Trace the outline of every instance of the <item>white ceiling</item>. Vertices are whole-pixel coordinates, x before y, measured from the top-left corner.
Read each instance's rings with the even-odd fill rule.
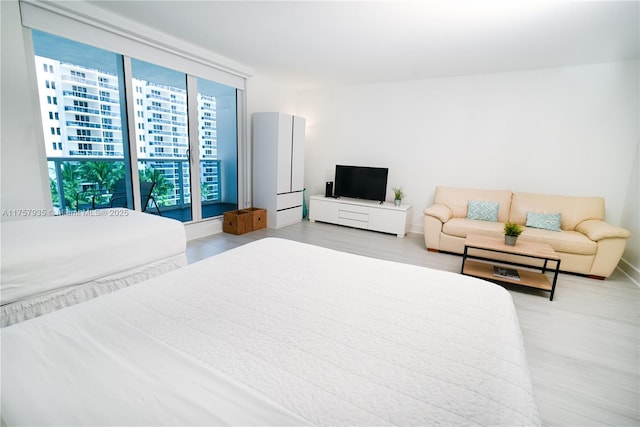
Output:
[[[520,70],[640,59],[639,1],[545,1],[508,0],[454,1],[328,1],[322,2],[222,1],[89,1],[94,5],[143,24],[251,67],[256,73],[302,88],[330,84],[353,84]]]

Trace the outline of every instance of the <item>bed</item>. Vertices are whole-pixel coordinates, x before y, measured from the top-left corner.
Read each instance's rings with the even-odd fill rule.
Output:
[[[520,330],[511,296],[504,288],[472,277],[355,255],[288,240],[266,237],[137,285],[2,329],[2,422],[8,425],[351,425],[540,425]]]
[[[50,312],[165,273],[186,265],[186,238],[183,224],[175,220],[126,209],[105,209],[77,213],[73,215],[42,217],[2,222],[0,311],[2,327]]]

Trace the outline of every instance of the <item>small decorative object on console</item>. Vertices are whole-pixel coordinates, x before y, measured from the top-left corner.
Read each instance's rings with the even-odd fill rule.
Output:
[[[401,187],[397,187],[392,189],[394,193],[394,205],[396,206],[400,206],[401,202],[404,197],[404,193]]]

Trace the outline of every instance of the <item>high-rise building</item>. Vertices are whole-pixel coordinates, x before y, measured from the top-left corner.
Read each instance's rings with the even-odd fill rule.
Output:
[[[124,159],[123,134],[118,76],[39,56],[35,57],[46,152],[48,160],[57,159],[85,161]],[[188,150],[189,145],[186,94],[186,90],[133,78],[136,143],[129,146],[135,147],[140,171],[150,169],[157,170],[173,185],[174,191],[164,202],[169,205],[181,205],[190,201]],[[198,120],[202,129],[199,133],[201,191],[203,200],[215,200],[219,199],[216,127],[216,97],[198,94]]]

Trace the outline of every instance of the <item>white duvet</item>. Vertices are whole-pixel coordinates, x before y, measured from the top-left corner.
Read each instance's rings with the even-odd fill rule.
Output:
[[[186,238],[183,224],[177,221],[125,209],[105,209],[78,213],[74,215],[36,218],[2,223],[1,256],[1,304],[5,304],[117,274],[184,253],[186,246]]]
[[[2,329],[2,420],[8,425],[423,425],[539,425],[518,322],[510,295],[501,287],[471,277],[363,257],[299,243],[271,238],[254,242],[140,284],[44,316]]]

